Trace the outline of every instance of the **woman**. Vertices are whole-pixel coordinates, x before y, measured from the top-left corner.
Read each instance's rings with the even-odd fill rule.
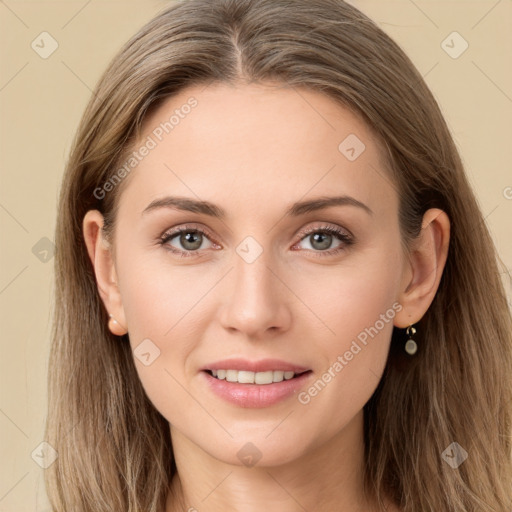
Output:
[[[79,128],[63,182],[56,238],[57,293],[51,362],[47,439],[60,456],[47,471],[48,493],[55,511],[199,511],[252,510],[421,511],[511,510],[511,322],[493,245],[441,112],[421,76],[397,45],[361,12],[339,0],[190,0],[171,6],[146,25],[121,50],[100,80]]]

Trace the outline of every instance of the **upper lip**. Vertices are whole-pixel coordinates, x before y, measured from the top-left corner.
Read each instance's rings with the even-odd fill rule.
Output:
[[[310,369],[309,368],[298,365],[277,359],[265,359],[254,361],[238,358],[231,358],[217,361],[209,364],[201,370],[219,370],[219,369],[258,372],[263,372],[272,370],[277,371],[292,371],[295,373],[301,373]]]

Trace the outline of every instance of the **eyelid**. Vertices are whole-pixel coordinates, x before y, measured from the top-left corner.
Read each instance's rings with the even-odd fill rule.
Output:
[[[313,233],[322,231],[329,232],[335,234],[344,235],[348,238],[355,241],[355,238],[351,232],[347,229],[340,226],[334,225],[330,225],[326,223],[319,226],[312,226],[301,229],[296,236],[300,237],[299,242],[306,236]]]
[[[180,224],[171,228],[166,229],[160,236],[161,239],[166,238],[174,234],[181,233],[179,232],[190,230],[190,231],[194,230],[209,235],[207,236],[213,237],[210,231],[206,228],[197,224],[191,223],[187,223],[183,224]]]

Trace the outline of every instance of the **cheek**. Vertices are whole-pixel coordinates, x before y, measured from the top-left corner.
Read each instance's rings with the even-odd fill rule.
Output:
[[[381,242],[349,256],[337,266],[319,268],[309,267],[296,268],[289,276],[294,284],[294,291],[310,310],[308,314],[311,324],[318,323],[318,335],[316,339],[322,343],[326,352],[332,357],[333,352],[343,348],[361,333],[360,339],[364,340],[364,331],[376,324],[379,331],[384,331],[384,338],[389,337],[394,316],[398,305],[393,306],[399,291],[401,275],[401,256],[395,245],[391,244],[386,245]],[[381,315],[385,315],[383,326]]]
[[[117,265],[120,279],[122,303],[132,343],[136,343],[140,338],[152,336],[156,339],[165,340],[172,338],[175,332],[185,328],[190,322],[202,297],[215,283],[215,276],[196,265],[190,264],[182,264],[178,261],[163,248],[158,246],[143,248],[137,247],[137,240],[125,244],[125,250]],[[128,246],[134,249],[128,251]]]
[[[179,273],[168,273],[156,272],[154,268],[141,273],[147,278],[127,287],[123,296],[123,304],[129,328],[129,337],[135,364],[142,385],[148,397],[155,407],[171,424],[185,411],[198,406],[185,388],[187,379],[187,362],[199,338],[194,332],[196,328],[192,324],[199,313],[198,298],[206,292],[201,286],[191,289],[192,281],[182,279]]]
[[[137,372],[148,397],[154,405],[169,422],[173,422],[184,411],[198,406],[184,386],[194,369],[190,366],[191,354],[203,338],[206,325],[211,317],[212,299],[215,295],[214,290],[216,284],[222,276],[222,269],[207,271],[194,265],[177,265],[160,250],[151,254],[126,253],[127,257],[119,260],[118,269],[120,280],[122,301]]]
[[[316,280],[315,293],[309,295],[308,305],[317,312],[324,325],[316,339],[315,348],[323,357],[323,364],[310,386],[302,390],[297,399],[300,404],[304,426],[312,431],[323,428],[325,437],[333,435],[357,414],[370,398],[379,383],[386,363],[395,315],[403,308],[396,300],[400,277],[400,256],[396,251],[384,249],[369,253],[354,265],[340,270],[335,281],[329,276]],[[311,289],[312,284],[304,281],[304,285]]]

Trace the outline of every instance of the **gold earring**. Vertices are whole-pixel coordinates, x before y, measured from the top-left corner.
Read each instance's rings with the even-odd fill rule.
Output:
[[[108,324],[109,329],[114,335],[121,336],[127,333],[127,330],[115,319],[114,319],[112,314],[108,314],[110,318]]]
[[[405,351],[410,355],[414,355],[417,351],[417,344],[412,338],[413,335],[416,334],[416,329],[415,329],[412,325],[412,324],[407,327],[406,333],[409,337],[405,344]]]

